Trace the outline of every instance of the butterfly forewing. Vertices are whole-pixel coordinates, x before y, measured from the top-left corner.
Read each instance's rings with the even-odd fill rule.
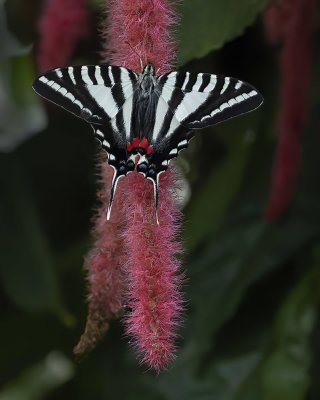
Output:
[[[197,74],[193,74],[186,72],[172,72],[158,77],[158,82],[162,90],[161,96],[163,95],[172,112],[182,125],[189,129],[198,129],[221,122],[252,110],[256,108],[263,102],[263,98],[259,92],[249,84],[234,78],[203,73]]]
[[[113,67],[104,65],[100,66],[91,66],[81,66],[60,68],[49,71],[36,79],[33,85],[34,90],[43,97],[53,102],[79,117],[90,123],[97,124],[102,124],[107,120],[114,118],[121,109],[126,100],[131,100],[137,80],[137,74],[130,70],[120,67]]]
[[[131,114],[133,107],[134,92],[137,88],[138,74],[126,68],[103,65],[92,65],[90,66],[81,66],[58,68],[47,72],[36,79],[33,85],[34,90],[43,97],[53,102],[86,121],[92,125],[96,136],[101,143],[103,148],[109,153],[109,162],[117,168],[117,163],[126,159],[126,145],[131,133]]]

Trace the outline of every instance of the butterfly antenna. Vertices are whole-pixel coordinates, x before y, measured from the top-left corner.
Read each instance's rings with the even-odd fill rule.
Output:
[[[139,57],[141,69],[141,73],[143,70],[143,64],[141,56],[136,50],[137,49],[133,48],[129,41],[124,42],[127,44],[128,44],[128,45],[134,53],[137,53],[135,54]]]

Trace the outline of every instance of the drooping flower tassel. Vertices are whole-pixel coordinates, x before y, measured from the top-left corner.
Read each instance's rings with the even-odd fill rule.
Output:
[[[106,205],[108,204],[112,177],[113,172],[107,163],[107,159],[105,155],[100,162],[100,189],[98,197],[101,204],[97,210],[95,218],[93,234],[95,239],[93,248],[87,257],[85,261],[84,267],[87,273],[88,287],[88,313],[85,331],[81,337],[79,342],[74,349],[74,353],[79,356],[93,349],[97,343],[101,340],[109,328],[109,323],[111,319],[120,317],[123,313],[124,309],[124,298],[126,291],[126,278],[123,267],[125,263],[126,257],[122,235],[122,231],[124,223],[121,206],[117,194],[113,210],[113,216],[112,221],[106,221]]]
[[[130,311],[125,318],[128,336],[140,355],[140,360],[158,372],[166,367],[174,355],[174,343],[176,327],[182,310],[182,301],[179,289],[181,278],[178,272],[180,264],[176,256],[181,250],[181,245],[178,240],[181,224],[181,216],[172,196],[175,188],[175,171],[171,169],[160,176],[158,210],[159,226],[156,222],[153,188],[152,183],[137,172],[133,172],[124,179],[120,189],[123,212],[126,217],[126,226],[123,232],[123,237],[128,258],[125,271],[128,275],[128,303]],[[176,22],[176,16],[169,2],[165,0],[112,0],[109,7],[109,14],[104,35],[106,39],[106,50],[103,61],[116,65],[120,65],[141,72],[140,59],[144,65],[148,62],[152,62],[159,74],[170,70],[175,59],[174,44],[170,39],[170,29]]]
[[[69,60],[79,39],[83,38],[89,33],[90,19],[90,14],[85,0],[46,0],[44,6],[38,27],[39,37],[39,42],[37,56],[38,71],[43,72],[55,68],[65,66]]]
[[[101,205],[98,210],[94,228],[95,243],[94,248],[86,260],[85,267],[88,272],[89,293],[88,297],[89,309],[86,330],[75,350],[79,355],[93,347],[108,329],[110,318],[120,315],[127,304],[129,310],[125,318],[126,330],[131,342],[136,347],[141,361],[158,372],[166,367],[174,357],[176,329],[182,310],[182,301],[179,289],[181,284],[180,263],[176,256],[181,252],[181,245],[178,239],[181,227],[181,216],[174,199],[176,176],[174,170],[170,168],[160,176],[158,210],[159,225],[156,221],[153,186],[151,182],[136,171],[119,180],[110,219],[106,220],[111,179],[113,172],[106,160],[101,165]],[[103,54],[103,62],[113,65],[120,65],[141,72],[141,63],[152,62],[159,73],[167,72],[172,66],[175,55],[173,51],[175,45],[171,42],[169,29],[177,20],[170,4],[165,0],[112,0],[109,5],[108,18],[102,30],[105,41],[105,50]]]
[[[280,57],[280,103],[277,122],[278,142],[272,175],[272,187],[265,213],[268,220],[278,220],[283,214],[289,205],[296,186],[296,183],[300,168],[301,152],[300,136],[303,130],[307,109],[307,93],[310,81],[312,57],[312,34],[314,23],[315,0],[280,0],[278,1],[270,1],[264,15],[265,26],[269,40],[274,43],[283,41]]]

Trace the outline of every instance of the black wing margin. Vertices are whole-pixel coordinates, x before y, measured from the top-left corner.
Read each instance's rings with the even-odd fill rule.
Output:
[[[151,176],[146,176],[154,183],[155,200],[156,208],[158,203],[159,175],[166,170],[171,159],[177,156],[179,151],[187,147],[196,130],[210,126],[253,110],[261,105],[264,97],[251,85],[234,78],[203,73],[197,74],[192,74],[188,72],[171,72],[157,77],[157,92],[159,96],[152,135],[152,143],[154,150],[149,159],[150,168],[156,172]]]
[[[179,123],[188,129],[200,129],[208,126],[213,125],[253,110],[260,106],[263,101],[262,95],[251,85],[235,78],[203,73],[197,74],[193,74],[186,72],[173,72],[159,76],[158,83],[161,88],[161,95],[167,103],[171,111],[177,119]]]
[[[107,215],[109,220],[117,184],[119,179],[128,173],[126,141],[130,134],[130,122],[132,117],[133,97],[138,77],[136,73],[128,69],[121,67],[102,65],[92,65],[90,66],[81,66],[58,68],[47,72],[36,79],[33,85],[34,90],[43,97],[90,123],[93,128],[95,136],[100,142],[103,148],[108,154],[108,163],[113,167],[114,172]]]
[[[41,96],[83,119],[88,123],[101,124],[113,118],[119,111],[128,97],[132,96],[134,85],[137,80],[137,75],[131,70],[121,67],[102,65],[91,65],[89,66],[79,66],[59,68],[49,71],[38,77],[33,84],[33,89]],[[125,92],[122,88],[126,88]]]

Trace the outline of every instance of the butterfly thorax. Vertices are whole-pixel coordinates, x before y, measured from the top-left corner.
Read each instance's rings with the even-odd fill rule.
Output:
[[[141,74],[139,76],[139,81],[141,85],[142,83],[150,80],[151,77],[151,81],[154,81],[154,79],[152,79],[155,75],[155,68],[152,63],[148,63],[143,69]]]
[[[127,150],[132,149],[131,151],[136,151],[141,154],[146,154],[147,156],[152,153],[152,148],[148,148],[152,138],[152,129],[154,124],[156,96],[155,89],[156,82],[154,66],[149,62],[143,69],[142,73],[139,76],[138,84],[135,96],[131,137],[131,143],[128,143]],[[145,139],[144,143],[148,143],[147,147],[136,145]]]
[[[148,63],[143,69],[141,74],[139,76],[139,90],[138,88],[140,101],[143,99],[147,102],[153,94],[156,86],[155,70],[154,66],[150,63]]]

